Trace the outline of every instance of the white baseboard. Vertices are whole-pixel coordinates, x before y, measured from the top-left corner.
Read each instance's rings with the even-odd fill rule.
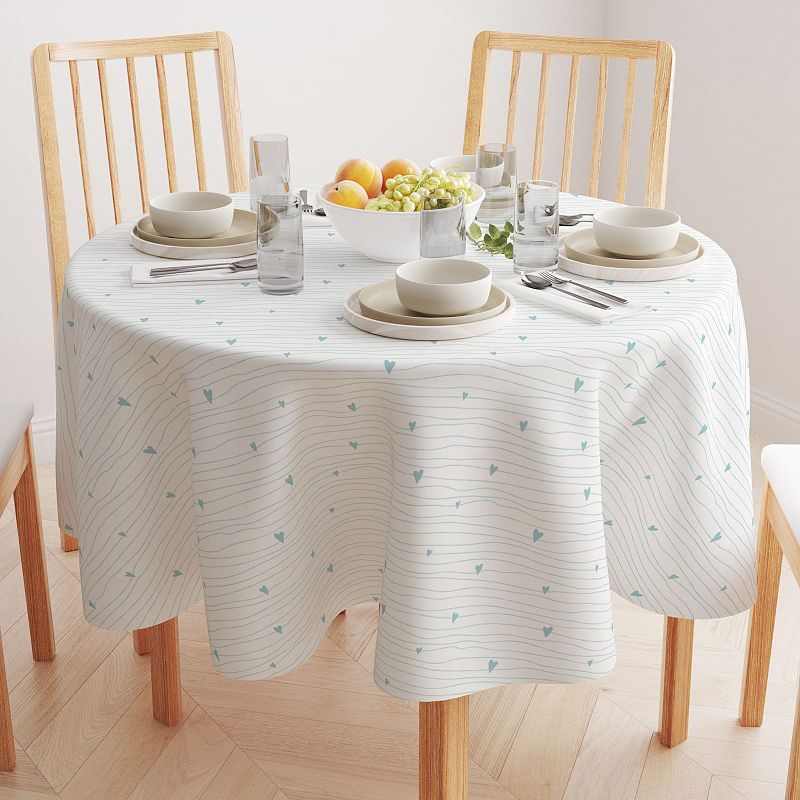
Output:
[[[56,420],[55,416],[41,418],[34,418],[31,428],[33,436],[34,452],[37,463],[41,464],[53,462],[55,459],[56,441]]]
[[[800,407],[790,405],[764,392],[751,388],[751,431],[766,443],[779,443],[800,444]]]

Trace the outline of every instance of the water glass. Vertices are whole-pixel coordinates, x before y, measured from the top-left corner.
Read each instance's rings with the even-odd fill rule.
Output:
[[[420,257],[425,258],[462,257],[466,254],[466,231],[464,211],[464,203],[463,198],[457,205],[441,208],[420,211]]]
[[[250,192],[251,210],[256,211],[258,200],[263,194],[275,194],[288,191],[289,187],[289,163],[288,138],[281,134],[258,134],[250,137]]]
[[[516,184],[517,150],[515,146],[501,143],[479,145],[476,157],[476,183],[484,189],[486,195],[479,209],[477,218],[480,223],[491,223],[501,227],[505,222],[513,219]]]
[[[517,188],[517,197],[514,234],[514,268],[517,273],[554,267],[558,259],[559,227],[559,184],[550,181],[530,180],[520,182]]]
[[[294,191],[277,194],[264,194],[257,201],[257,265],[259,285],[262,291],[271,294],[297,294],[303,289],[304,279],[302,200]]]

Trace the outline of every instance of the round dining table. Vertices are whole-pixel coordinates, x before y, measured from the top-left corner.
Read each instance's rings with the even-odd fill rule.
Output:
[[[514,320],[491,334],[450,342],[388,339],[356,329],[346,321],[342,300],[360,287],[392,277],[394,266],[361,256],[328,225],[305,229],[305,287],[297,296],[264,295],[252,274],[224,282],[131,286],[130,265],[153,259],[130,246],[130,222],[101,233],[75,252],[67,271],[57,336],[57,476],[60,525],[78,539],[85,618],[103,629],[143,629],[172,619],[202,597],[207,615],[211,663],[230,679],[268,679],[299,667],[315,651],[335,615],[355,604],[375,601],[380,607],[373,678],[386,693],[420,703],[421,765],[448,781],[451,738],[463,754],[468,694],[516,682],[585,682],[607,675],[616,660],[610,592],[670,619],[712,618],[737,614],[753,605],[755,589],[746,336],[734,267],[723,249],[695,232],[705,251],[704,268],[687,278],[645,284],[581,280],[641,303],[640,313],[608,322],[588,321],[514,281],[511,260],[468,248],[467,257],[486,263],[517,302]],[[591,211],[606,204],[599,199],[563,195],[561,211]]]

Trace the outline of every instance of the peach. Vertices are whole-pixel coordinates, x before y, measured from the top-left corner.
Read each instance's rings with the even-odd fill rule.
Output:
[[[344,206],[363,210],[366,206],[369,199],[366,191],[363,186],[356,182],[351,180],[341,180],[323,188],[322,194],[325,200],[332,203]]]
[[[381,169],[382,177],[383,175],[382,189],[385,190],[387,179],[392,178],[398,175],[415,174],[420,174],[421,171],[417,164],[409,159],[403,158],[396,158],[386,163]]]
[[[381,170],[371,162],[362,158],[351,158],[344,162],[338,169],[335,176],[335,183],[347,180],[353,181],[363,187],[367,193],[368,198],[376,197],[380,193],[383,182],[383,176]]]

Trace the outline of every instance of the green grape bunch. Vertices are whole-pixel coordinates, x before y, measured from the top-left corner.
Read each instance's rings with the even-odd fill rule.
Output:
[[[443,169],[426,167],[420,174],[397,175],[386,180],[386,190],[366,204],[366,210],[392,212],[411,212],[456,206],[462,199],[468,204],[473,198],[475,187],[466,172],[447,171]]]

